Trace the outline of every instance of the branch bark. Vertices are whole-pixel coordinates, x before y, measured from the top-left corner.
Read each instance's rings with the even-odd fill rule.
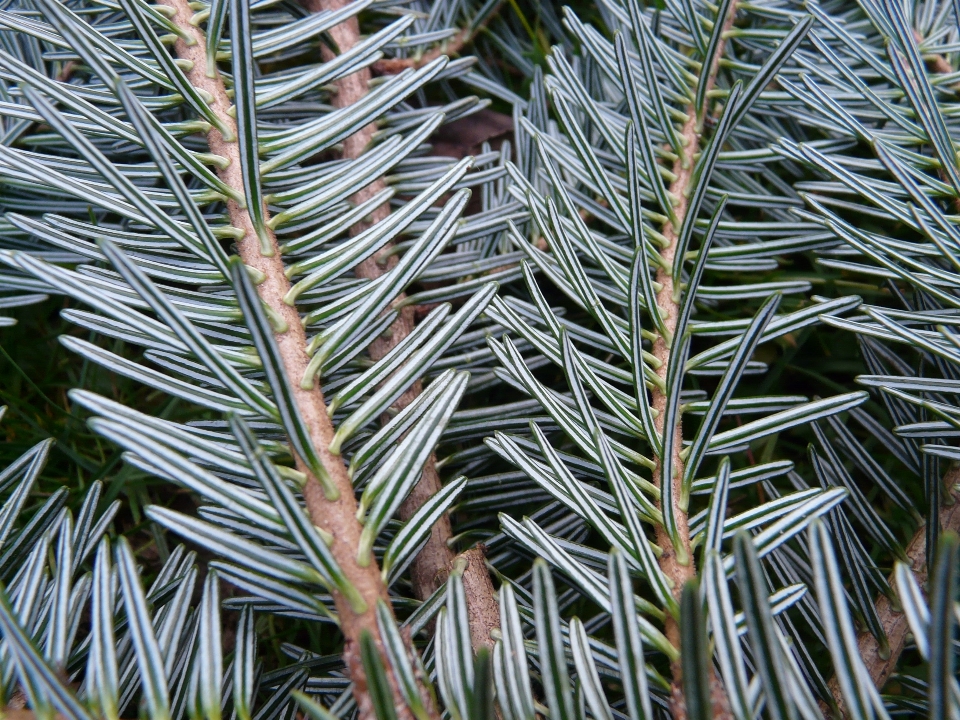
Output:
[[[257,288],[260,297],[285,324],[286,328],[275,335],[296,402],[326,471],[340,494],[336,501],[326,498],[319,482],[300,458],[296,458],[296,467],[308,477],[302,492],[312,522],[333,537],[331,551],[343,573],[359,593],[366,607],[358,613],[339,592],[332,593],[345,641],[344,657],[353,686],[360,717],[371,720],[375,717],[360,656],[359,642],[362,631],[370,632],[383,653],[383,646],[375,614],[377,602],[382,599],[389,605],[389,596],[376,561],[361,567],[357,557],[362,527],[356,517],[357,505],[353,487],[342,458],[328,451],[335,432],[318,382],[309,391],[300,387],[299,379],[303,377],[309,362],[306,334],[297,309],[282,301],[290,288],[276,237],[270,230],[269,237],[273,251],[270,256],[263,255],[249,212],[230,199],[226,205],[231,224],[244,232],[243,238],[237,242],[238,252],[244,262],[262,272],[266,279]],[[179,38],[174,47],[177,57],[193,62],[187,75],[190,82],[213,97],[210,105],[236,137],[236,123],[227,111],[231,106],[222,77],[209,78],[206,74],[207,62],[204,37],[201,30],[190,22],[194,14],[187,0],[159,0],[174,11],[173,21],[195,41],[191,46]],[[207,140],[211,152],[230,161],[218,173],[222,180],[242,193],[243,183],[239,146],[236,141],[227,141],[215,128],[208,131]],[[392,675],[388,674],[399,720],[413,720]],[[439,717],[432,707],[433,717]]]
[[[411,565],[411,580],[415,596],[422,600],[428,599],[446,580],[456,558],[450,546],[453,534],[449,516],[444,514],[432,528],[430,538]],[[481,555],[468,557],[464,575],[464,586],[473,590],[467,594],[474,648],[490,644],[490,632],[499,626],[499,609],[490,577]],[[431,455],[417,484],[399,509],[400,518],[407,521],[427,501],[442,489],[435,456]],[[369,347],[371,360],[378,361],[412,332],[416,324],[415,307],[407,304],[400,311],[398,317],[385,334]],[[371,72],[365,68],[337,81],[337,91],[332,104],[338,108],[348,107],[367,95]],[[357,267],[356,274],[358,278],[377,279],[399,261],[390,243]],[[347,52],[360,40],[358,17],[354,16],[329,30],[329,34],[340,52]],[[344,140],[342,156],[348,159],[358,159],[371,143],[376,127],[372,123]],[[390,210],[387,203],[374,210],[369,219],[352,227],[350,233],[356,235],[388,217]],[[301,0],[304,7],[313,12],[338,10],[347,4],[346,0]],[[358,204],[372,198],[387,187],[382,177],[353,195],[353,201]],[[401,410],[422,394],[422,383],[418,380],[396,401],[395,408]],[[334,59],[331,50],[323,45],[322,52],[325,60]],[[407,297],[402,292],[394,301],[395,306]],[[439,49],[433,57],[421,61],[422,65],[440,55]]]
[[[905,614],[885,595],[881,595],[874,605],[888,641],[888,647],[885,651],[874,636],[868,630],[858,634],[858,648],[874,686],[881,690],[895,669],[908,639],[909,628]],[[940,510],[939,521],[942,530],[960,531],[960,495],[955,488],[960,480],[960,470],[954,469],[944,475],[943,481],[946,486],[946,501]],[[925,587],[927,579],[925,525],[917,529],[906,549],[906,555],[919,584]],[[923,55],[933,73],[946,74],[956,71],[942,55]],[[829,691],[842,718],[846,716],[845,706],[836,677],[832,677],[828,683]],[[924,39],[918,31],[914,30],[914,38],[918,46]],[[892,574],[889,579],[890,587],[897,588]],[[831,711],[822,703],[821,708],[826,711]],[[960,204],[959,198],[954,204]]]
[[[501,0],[488,14],[476,28],[470,29],[465,28],[451,38],[445,41],[438,47],[428,51],[419,56],[410,58],[386,58],[376,61],[373,65],[374,72],[379,75],[386,75],[397,74],[408,68],[417,69],[428,64],[442,55],[452,56],[457,55],[479,35],[493,17],[497,14],[502,3]],[[308,0],[313,3],[320,0]]]
[[[475,36],[465,29],[461,31],[445,42],[441,46],[428,51],[416,57],[406,58],[384,58],[375,62],[372,69],[379,75],[388,75],[397,74],[408,68],[418,69],[443,55],[457,55]]]
[[[684,462],[680,454],[683,447],[682,422],[679,418],[674,428],[663,428],[668,400],[667,394],[655,387],[651,394],[652,406],[657,412],[654,425],[662,438],[666,432],[674,433],[672,466],[674,473],[672,478],[663,478],[662,460],[658,459],[653,475],[654,484],[661,489],[666,481],[673,484],[673,507],[658,507],[664,515],[672,513],[677,529],[682,553],[678,554],[673,541],[662,524],[657,526],[656,541],[663,552],[659,559],[660,568],[673,584],[672,592],[679,605],[683,584],[696,577],[687,511],[681,505]],[[668,244],[660,251],[666,266],[673,267],[678,241],[678,230],[688,210],[688,198],[697,157],[700,151],[703,128],[697,128],[697,109],[692,104],[685,109],[688,117],[682,129],[683,152],[671,168],[675,178],[668,191],[680,201],[675,208],[677,226],[667,220],[662,233]],[[657,304],[664,317],[665,325],[671,336],[675,335],[680,306],[678,289],[674,287],[671,270],[658,266],[656,281],[662,286],[657,295]],[[681,663],[678,659],[671,664],[672,678],[671,703],[674,720],[686,720],[687,712],[684,700]],[[726,693],[710,667],[710,681],[714,719],[732,718]],[[672,350],[662,335],[653,344],[652,353],[660,363],[657,373],[665,383]],[[707,98],[715,83],[727,40],[722,35],[707,80]],[[676,619],[668,613],[665,622],[665,634],[674,647],[680,647],[680,629]],[[731,3],[728,15],[723,20],[722,34],[731,29],[736,16],[736,3]]]
[[[874,604],[888,640],[889,652],[883,653],[880,644],[870,632],[864,631],[858,635],[858,649],[871,678],[877,688],[881,689],[895,670],[900,656],[904,649],[909,633],[909,627],[906,616],[887,596],[881,595]],[[941,530],[960,531],[960,494],[957,490],[957,485],[960,481],[960,469],[952,469],[945,474],[943,481],[947,500],[941,508],[939,518]],[[928,574],[926,563],[926,541],[925,526],[920,526],[906,548],[907,558],[920,586],[926,586]],[[842,716],[846,716],[844,704],[837,679],[833,677],[828,684],[831,694]],[[893,574],[889,579],[890,586],[896,588]]]
[[[950,74],[957,71],[944,56],[939,54],[923,54],[922,57],[927,62],[930,69],[936,74]],[[918,31],[914,30],[914,38],[917,44],[918,51],[920,46],[925,39]],[[954,91],[958,86],[954,85]]]

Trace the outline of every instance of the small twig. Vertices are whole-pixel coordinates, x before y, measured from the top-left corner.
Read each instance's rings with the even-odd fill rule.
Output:
[[[881,595],[874,605],[887,638],[888,647],[885,651],[875,637],[868,630],[858,634],[858,648],[872,681],[877,688],[881,689],[895,670],[900,656],[904,649],[909,633],[909,627],[906,616],[886,595]],[[939,519],[941,531],[960,531],[960,495],[955,488],[960,481],[960,469],[953,469],[946,473],[943,482],[946,487],[945,503],[941,507]],[[926,538],[925,527],[921,525],[906,548],[906,554],[915,577],[922,588],[926,583],[928,574],[926,564]],[[845,707],[837,679],[833,676],[827,685],[842,716],[846,716]],[[890,575],[889,584],[896,591],[894,576]]]
[[[449,516],[444,514],[432,528],[430,537],[409,568],[414,595],[424,601],[446,581],[456,557],[450,546],[453,534]],[[481,557],[479,562],[468,562],[464,574],[464,586],[473,590],[467,593],[472,636],[476,646],[489,644],[490,631],[499,626],[499,610],[490,578]],[[422,505],[442,489],[435,456],[431,455],[425,466],[420,480],[400,507],[399,514],[402,520],[410,519]],[[412,332],[416,324],[415,307],[407,304],[401,308],[397,318],[387,332],[369,347],[371,360],[378,361]],[[362,69],[337,81],[337,92],[332,103],[338,108],[347,107],[362,99],[367,93],[371,74],[369,69]],[[391,242],[372,257],[362,262],[355,271],[358,278],[375,279],[387,272],[399,261]],[[355,16],[329,30],[330,35],[340,52],[346,52],[360,40],[359,22]],[[354,159],[360,157],[372,141],[376,128],[372,123],[343,141],[343,158]],[[351,227],[350,234],[356,235],[386,218],[390,212],[389,205],[385,204],[375,210],[368,220]],[[338,10],[346,4],[345,0],[301,0],[304,7],[313,12]],[[352,200],[358,204],[372,198],[387,187],[382,177],[356,193]],[[423,392],[421,383],[418,379],[398,400],[394,407],[399,410],[407,406]],[[325,60],[333,59],[332,53],[325,45],[322,50]],[[401,292],[393,304],[400,304],[407,296]]]
[[[390,75],[397,74],[408,68],[417,69],[430,63],[442,55],[456,55],[473,39],[473,35],[469,34],[467,30],[463,30],[441,45],[418,56],[409,58],[384,58],[375,62],[372,70],[379,75]]]
[[[338,495],[334,500],[326,495],[319,482],[301,458],[295,458],[297,467],[307,478],[303,488],[303,496],[312,521],[332,538],[330,550],[343,574],[363,600],[364,608],[356,607],[338,591],[332,591],[341,630],[345,638],[344,657],[361,720],[373,720],[375,714],[359,650],[361,634],[368,631],[383,652],[383,645],[376,616],[378,600],[390,601],[376,561],[361,566],[358,557],[362,527],[356,516],[357,504],[354,488],[342,458],[328,451],[335,432],[318,382],[306,390],[295,381],[291,389],[301,415],[310,432],[310,438]],[[245,232],[236,247],[244,263],[260,271],[265,279],[256,288],[261,299],[283,323],[284,329],[274,335],[288,377],[298,380],[304,376],[309,363],[306,334],[297,309],[282,300],[291,288],[275,234],[267,230],[272,253],[264,255],[249,210],[231,199],[226,203],[231,225]],[[172,19],[194,42],[189,45],[180,37],[174,46],[177,57],[191,61],[187,76],[193,85],[205,91],[212,98],[209,105],[236,138],[236,122],[229,112],[232,104],[221,76],[207,77],[206,37],[191,21],[194,13],[188,0],[159,0],[174,11]],[[214,127],[207,133],[207,143],[211,152],[230,161],[217,171],[222,180],[242,194],[244,186],[239,143],[234,139],[227,139]],[[388,674],[398,720],[414,720],[392,673]],[[263,207],[264,216],[269,217],[269,210]]]
[[[397,74],[408,68],[417,69],[426,65],[443,55],[453,56],[458,54],[475,39],[497,13],[502,4],[501,0],[478,26],[472,30],[464,29],[437,47],[415,57],[407,58],[386,58],[376,61],[373,65],[373,71],[379,75],[390,75]]]
[[[923,57],[929,62],[934,73],[939,74],[948,74],[956,72],[955,70],[946,59],[941,55],[935,54],[937,55],[927,55]]]
[[[56,78],[58,82],[64,83],[68,82],[78,65],[77,61],[73,60],[68,60],[63,66],[60,72]]]
[[[956,70],[945,57],[939,54],[923,54],[922,56],[925,61],[929,63],[931,70],[936,74],[950,74],[956,72]],[[924,40],[923,36],[916,30],[914,30],[914,38],[920,51],[920,46]]]
[[[662,459],[658,459],[652,479],[659,489],[666,482],[673,483],[673,507],[659,507],[664,514],[672,513],[685,560],[679,557],[673,541],[663,524],[657,525],[656,540],[663,552],[659,560],[660,568],[673,584],[673,593],[678,603],[685,583],[696,577],[687,512],[681,505],[684,469],[682,427],[679,418],[674,428],[663,428],[668,401],[668,394],[655,387],[651,393],[652,407],[656,410],[655,427],[662,437],[667,432],[674,433],[672,466],[674,474],[672,478],[663,478]],[[680,308],[673,282],[672,269],[679,239],[676,227],[680,226],[688,210],[688,198],[701,141],[702,129],[697,128],[697,109],[692,104],[686,108],[688,119],[682,129],[683,153],[674,163],[672,171],[676,179],[670,184],[669,195],[680,200],[675,210],[678,226],[667,220],[661,233],[668,242],[661,252],[664,263],[657,270],[656,281],[662,286],[655,299],[669,333],[675,335]],[[671,664],[672,677],[671,706],[674,720],[686,720],[687,713],[683,692],[682,667],[679,660]],[[711,673],[710,683],[714,717],[718,719],[732,718],[726,694],[719,680]],[[653,344],[652,353],[660,363],[657,372],[665,384],[672,351],[679,345],[668,346],[667,339],[661,336]],[[666,637],[675,647],[680,648],[680,628],[675,618],[668,613],[664,624]],[[725,51],[726,39],[721,40],[707,78],[707,97],[716,80],[720,59]],[[731,3],[729,14],[723,20],[725,34],[733,25],[737,9],[736,3]]]
[[[868,630],[858,634],[858,650],[875,687],[881,689],[895,670],[907,640],[909,628],[905,614],[885,595],[881,595],[874,605],[887,641],[886,649]],[[950,470],[943,479],[946,486],[946,502],[941,508],[939,521],[942,530],[960,530],[960,497],[954,488],[960,479],[960,470]],[[923,586],[927,581],[925,525],[917,529],[906,550],[906,555],[919,584]],[[932,71],[937,74],[954,73],[954,69],[942,55],[923,55]],[[842,717],[847,716],[838,680],[834,675],[827,684],[836,707]],[[924,39],[918,31],[914,30],[914,38],[919,48]],[[894,576],[889,577],[889,585],[896,590]],[[831,710],[822,702],[820,707],[825,713]],[[960,197],[955,201],[960,208]]]
[[[481,544],[460,554],[454,564],[464,562],[462,578],[468,606],[468,619],[472,645],[476,649],[483,647],[492,648],[493,642],[490,631],[500,626],[499,607],[495,602],[476,602],[477,598],[494,598],[494,589],[485,562],[486,548]]]

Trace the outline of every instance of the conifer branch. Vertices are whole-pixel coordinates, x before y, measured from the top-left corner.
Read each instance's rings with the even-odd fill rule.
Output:
[[[451,38],[445,41],[438,47],[416,56],[407,58],[384,58],[375,62],[372,70],[379,75],[390,75],[397,74],[408,68],[417,69],[428,64],[442,55],[455,56],[459,54],[473,42],[497,13],[502,4],[501,0],[476,27],[463,29]]]
[[[659,559],[660,568],[673,584],[672,593],[679,604],[684,585],[696,577],[687,509],[682,506],[684,463],[681,453],[683,446],[682,422],[679,417],[674,428],[664,428],[670,388],[663,390],[655,386],[652,392],[652,407],[656,410],[655,427],[662,438],[668,431],[674,434],[672,466],[673,478],[663,478],[663,459],[658,457],[653,476],[655,485],[660,489],[667,481],[673,484],[672,507],[660,509],[663,514],[672,513],[679,542],[677,546],[663,524],[657,525],[656,540],[663,552]],[[672,170],[675,179],[669,187],[669,196],[678,199],[675,209],[676,223],[666,221],[662,233],[666,243],[660,253],[664,261],[657,269],[656,281],[662,287],[657,294],[657,305],[663,317],[666,330],[674,337],[680,310],[680,289],[674,286],[672,268],[677,260],[678,230],[688,210],[688,201],[697,157],[700,151],[703,128],[699,127],[696,109],[692,103],[685,109],[688,117],[681,132],[683,152],[674,163]],[[681,352],[680,338],[659,336],[653,344],[652,353],[660,363],[656,371],[665,386],[672,352]],[[687,713],[683,696],[682,667],[678,660],[672,663],[672,708],[675,719],[685,720]],[[711,671],[711,692],[715,718],[724,718],[731,715],[722,686]],[[707,79],[707,98],[714,85],[726,43],[723,34]],[[665,635],[675,647],[680,647],[680,629],[675,618],[668,614],[665,623]],[[723,19],[725,33],[732,27],[736,16],[736,3],[731,3],[727,17]]]
[[[443,55],[453,56],[459,54],[462,49],[472,41],[474,34],[466,30],[462,30],[441,45],[415,57],[403,58],[384,58],[375,62],[372,69],[379,75],[390,75],[397,74],[408,68],[417,69],[425,65]]]
[[[0,311],[59,293],[79,302],[63,319],[101,339],[61,338],[85,362],[185,402],[173,418],[141,394],[102,397],[86,374],[69,397],[91,415],[90,430],[119,447],[132,467],[200,501],[193,514],[151,502],[148,518],[211,554],[200,561],[182,544],[158,562],[162,541],[132,549],[122,499],[106,503],[97,480],[81,501],[39,484],[49,442],[40,443],[0,473],[0,718],[68,718],[303,717],[373,720],[655,718],[868,717],[898,708],[935,717],[960,716],[953,687],[960,520],[960,467],[931,475],[930,453],[950,462],[960,456],[948,433],[958,410],[960,259],[957,207],[955,6],[935,0],[912,12],[894,0],[825,7],[692,2],[611,6],[606,29],[541,3],[538,29],[489,19],[502,0],[434,1],[427,21],[387,20],[370,37],[351,0],[299,0],[304,9],[233,0],[137,2],[35,0],[0,10],[0,28],[15,41],[0,54],[6,101],[0,103],[0,181],[6,192],[0,239]],[[476,172],[414,150],[439,119],[415,97],[486,51],[465,81],[515,105],[513,151],[484,152]],[[804,337],[828,337],[834,362],[866,364],[856,384],[883,391],[887,418],[860,410],[856,435],[836,417],[868,399],[865,391],[809,400],[765,351],[776,341],[801,349]],[[501,587],[495,593],[483,543],[460,553],[446,508],[466,486],[431,455],[467,384],[466,366],[475,376],[471,410],[458,413],[446,438],[471,446],[451,459],[476,479],[461,510],[488,540]],[[450,299],[508,267],[517,267],[474,333],[466,311],[435,334]],[[903,544],[894,524],[924,486],[927,524]],[[479,187],[482,209],[459,220],[466,194],[445,207],[439,187]],[[811,423],[818,445],[800,458],[781,439]],[[531,79],[528,101],[501,84],[498,62]],[[262,446],[240,419],[195,422],[228,411],[268,421]],[[270,637],[292,661],[273,671],[259,628],[278,618]],[[288,430],[297,471],[268,461],[285,446],[271,417]],[[380,18],[412,12],[403,0],[377,0],[368,10]],[[907,646],[927,683],[899,682]],[[216,49],[230,43],[234,78],[217,76]],[[442,81],[452,113],[476,102]],[[884,469],[894,458],[915,472],[910,487]],[[264,230],[258,155],[273,217]],[[540,69],[542,31],[560,44]],[[903,559],[889,583],[875,569]],[[444,52],[466,58],[443,71]],[[790,264],[797,252],[819,265]],[[114,353],[102,337],[131,347]],[[719,378],[711,394],[698,378]],[[420,663],[413,638],[427,640]]]
[[[445,513],[433,527],[429,539],[410,566],[413,593],[421,600],[427,599],[446,581],[456,558],[450,545],[453,535],[450,517]],[[467,562],[464,572],[464,583],[468,590],[467,598],[470,605],[471,630],[475,648],[489,644],[490,631],[499,626],[499,612],[492,584],[481,555]],[[443,488],[436,466],[436,457],[432,453],[417,484],[399,508],[399,516],[405,521],[412,517],[422,505]],[[369,347],[370,358],[376,363],[412,332],[416,324],[415,305],[402,305],[397,318],[387,331]],[[334,106],[340,108],[351,106],[367,95],[371,72],[366,67],[336,81],[337,92],[333,99]],[[399,261],[396,253],[392,252],[393,243],[388,243],[382,249],[359,265],[356,270],[357,277],[374,280],[390,270]],[[355,15],[330,29],[330,35],[341,53],[349,51],[360,39],[359,21]],[[344,140],[342,156],[351,160],[359,158],[369,146],[376,130],[375,125],[370,124]],[[353,226],[349,234],[355,236],[387,218],[391,212],[387,203],[372,212],[368,219]],[[358,206],[387,188],[382,176],[353,196],[352,201]],[[343,0],[303,0],[303,5],[312,12],[339,10],[348,3]],[[418,378],[395,403],[394,408],[399,411],[406,407],[422,393],[422,383]],[[322,49],[325,61],[333,59],[332,51],[324,45]],[[401,292],[394,300],[394,306],[400,305],[407,296]]]
[[[881,595],[874,604],[886,636],[888,647],[884,649],[873,634],[866,630],[858,634],[857,643],[861,657],[876,688],[880,691],[896,669],[900,656],[905,648],[910,630],[906,614],[887,595]],[[960,492],[956,489],[960,479],[960,469],[951,469],[944,478],[945,501],[940,510],[940,531],[960,531]],[[929,571],[926,562],[926,528],[922,525],[915,533],[906,549],[906,555],[911,569],[920,587],[926,587]],[[833,699],[842,716],[846,717],[845,708],[838,680],[834,677],[827,683]],[[894,578],[892,574],[889,580],[890,586],[895,588]]]
[[[307,391],[294,382],[291,390],[331,483],[339,495],[334,498],[327,493],[302,459],[296,458],[297,469],[307,477],[302,493],[312,522],[332,538],[331,551],[343,573],[362,599],[364,607],[356,607],[334,589],[333,594],[341,630],[345,638],[344,656],[361,718],[375,717],[360,653],[360,638],[365,631],[371,634],[382,654],[383,645],[376,617],[377,601],[383,598],[389,606],[389,596],[376,561],[361,567],[358,557],[362,527],[356,516],[357,504],[352,483],[342,458],[328,451],[334,436],[333,424],[327,412],[322,389],[317,382]],[[282,329],[274,334],[288,377],[298,379],[304,376],[309,362],[306,334],[297,309],[282,300],[291,288],[273,230],[267,229],[272,254],[263,254],[249,210],[231,199],[226,202],[231,224],[244,232],[237,244],[238,252],[245,264],[261,272],[266,279],[256,287],[260,298],[282,322]],[[187,0],[160,0],[175,12],[172,19],[184,33],[196,40],[191,46],[179,38],[174,47],[177,56],[192,63],[188,76],[190,82],[213,97],[210,106],[236,138],[236,122],[228,112],[231,105],[221,76],[207,77],[206,44],[201,30],[190,22],[194,13]],[[244,192],[239,143],[235,140],[226,140],[215,127],[206,135],[210,152],[227,159],[226,167],[217,171],[221,179],[234,189]],[[412,720],[412,715],[403,700],[392,672],[388,674],[399,720]]]

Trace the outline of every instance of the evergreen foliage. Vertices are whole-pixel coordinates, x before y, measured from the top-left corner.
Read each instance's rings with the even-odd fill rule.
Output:
[[[11,717],[130,718],[455,720],[960,717],[956,668],[960,431],[960,125],[960,7],[946,0],[603,1],[566,8],[539,0],[11,0],[0,7],[0,306],[22,316],[16,355],[43,344],[28,331],[56,301],[69,361],[63,408],[19,365],[40,401],[62,413],[64,458],[43,475],[56,446],[47,438],[22,453],[24,436],[48,433],[28,402],[15,401],[0,484],[0,705]],[[512,134],[461,158],[441,154],[438,141],[482,124],[493,108],[511,115]]]

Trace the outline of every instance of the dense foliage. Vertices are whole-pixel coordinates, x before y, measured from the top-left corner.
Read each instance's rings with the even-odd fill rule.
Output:
[[[440,720],[895,717],[960,718],[956,670],[960,431],[960,6],[946,0],[603,1],[566,7],[536,0],[10,0],[0,5],[0,296],[6,439],[0,483],[0,709],[35,717]]]

